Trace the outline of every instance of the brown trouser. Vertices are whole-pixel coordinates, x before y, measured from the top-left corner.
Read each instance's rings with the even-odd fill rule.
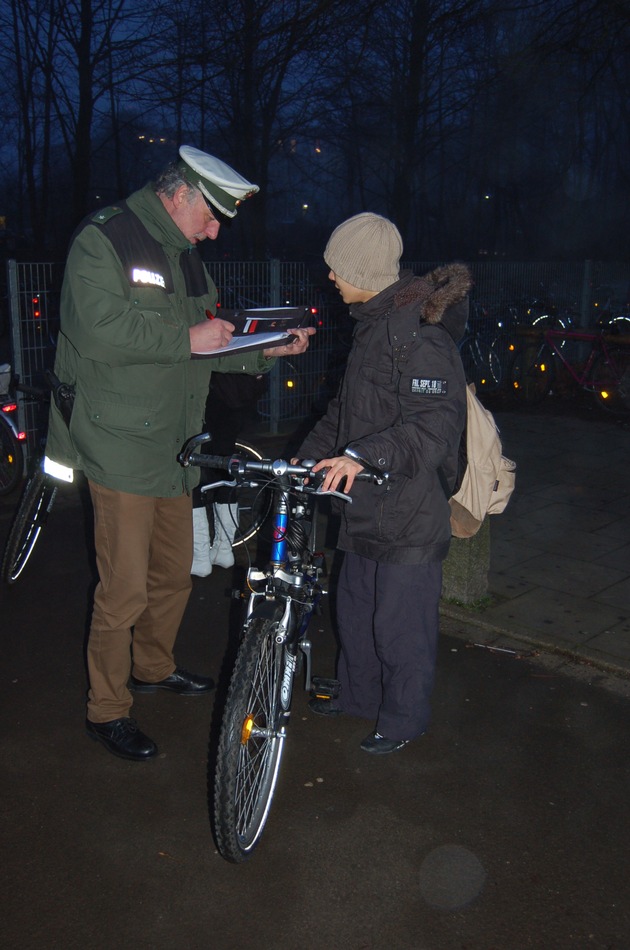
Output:
[[[128,715],[133,700],[128,688],[129,673],[146,682],[158,682],[174,672],[173,646],[191,590],[192,528],[191,497],[185,494],[172,498],[155,498],[111,490],[90,481],[89,485],[94,509],[95,543],[99,582],[96,588],[87,652],[87,658],[90,686],[88,694],[88,719],[95,722],[106,722]]]

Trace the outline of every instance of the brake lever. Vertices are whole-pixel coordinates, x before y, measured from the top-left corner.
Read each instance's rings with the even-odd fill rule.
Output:
[[[330,490],[322,491],[320,487],[312,493],[320,497],[329,496],[333,496],[338,498],[349,503],[352,503],[352,497],[348,494],[334,490]]]
[[[227,480],[223,480],[212,483],[203,485],[200,489],[201,493],[220,487],[236,487],[238,483],[236,480],[229,481]]]

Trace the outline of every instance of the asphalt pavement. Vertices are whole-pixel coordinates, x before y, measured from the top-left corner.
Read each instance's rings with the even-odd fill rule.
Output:
[[[84,735],[85,675],[83,653],[94,579],[89,510],[82,487],[64,487],[31,563],[17,584],[0,592],[3,643],[1,732],[3,944],[16,950],[127,950],[234,950],[238,948],[364,950],[574,950],[626,950],[630,945],[630,886],[626,869],[629,850],[630,556],[629,428],[586,407],[574,412],[552,402],[536,413],[496,412],[506,453],[517,462],[517,489],[505,513],[492,519],[489,596],[473,609],[444,603],[433,722],[428,734],[397,753],[377,760],[358,749],[373,724],[345,717],[330,721],[309,714],[304,693],[298,689],[278,788],[264,836],[250,862],[236,866],[225,863],[213,845],[208,772],[238,628],[239,605],[228,593],[242,581],[245,557],[230,571],[215,569],[209,578],[196,578],[176,650],[180,665],[220,678],[216,695],[190,698],[161,694],[136,697],[133,713],[161,751],[150,763],[130,763],[112,756]],[[315,672],[332,675],[335,655],[333,623],[328,604],[313,626]],[[15,499],[0,499],[0,544],[7,533]],[[278,448],[278,439],[259,435],[258,444]]]

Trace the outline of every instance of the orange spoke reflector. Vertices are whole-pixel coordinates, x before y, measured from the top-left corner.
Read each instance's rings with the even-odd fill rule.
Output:
[[[241,744],[245,744],[249,741],[254,725],[254,717],[250,714],[244,718],[241,734]]]

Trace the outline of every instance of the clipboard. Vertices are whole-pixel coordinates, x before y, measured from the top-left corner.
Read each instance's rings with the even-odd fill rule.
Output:
[[[283,345],[290,342],[295,336],[289,332],[290,329],[303,328],[311,325],[311,308],[307,306],[285,307],[251,308],[233,311],[221,309],[217,315],[236,325],[232,340],[225,346],[219,349],[210,351],[192,351],[192,358],[208,358],[227,355],[236,352],[243,352]]]

